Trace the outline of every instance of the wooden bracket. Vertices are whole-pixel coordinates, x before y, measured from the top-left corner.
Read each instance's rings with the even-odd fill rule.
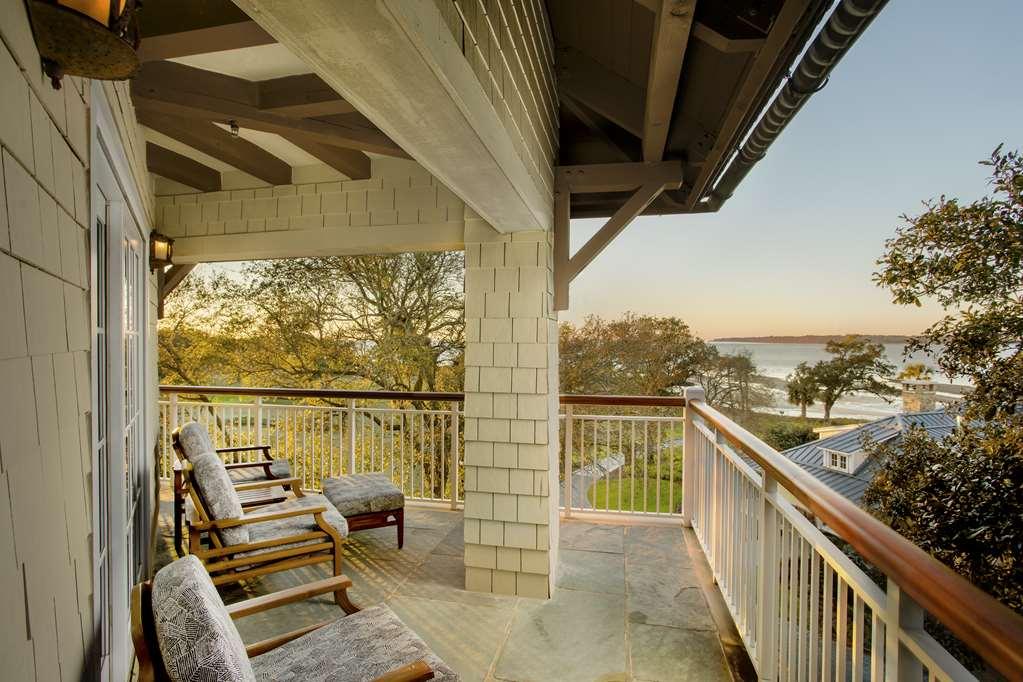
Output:
[[[157,314],[158,319],[162,319],[164,315],[164,303],[165,299],[183,280],[194,268],[196,264],[185,264],[183,265],[173,265],[166,270],[160,269],[157,274],[158,299]]]
[[[554,218],[554,308],[559,311],[568,309],[570,282],[666,189],[678,189],[683,181],[682,164],[679,160],[653,163],[629,163],[558,167],[556,176]],[[570,255],[570,229],[571,195],[575,193],[626,191],[632,189],[633,193],[608,220],[574,255]]]

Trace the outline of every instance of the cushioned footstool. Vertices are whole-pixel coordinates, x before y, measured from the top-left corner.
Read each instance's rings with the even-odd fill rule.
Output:
[[[404,522],[404,495],[386,474],[371,473],[349,475],[340,477],[323,479],[322,486],[323,494],[347,520],[349,532],[387,526],[397,526],[398,547],[403,548]]]

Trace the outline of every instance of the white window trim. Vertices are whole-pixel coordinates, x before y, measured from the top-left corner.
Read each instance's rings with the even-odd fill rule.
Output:
[[[826,448],[822,448],[823,452],[823,466],[829,469],[846,473],[852,473],[851,468],[854,457],[853,454],[830,449]],[[833,463],[834,458],[842,458],[845,462],[845,467],[839,466]]]
[[[107,203],[99,201],[99,182],[110,184],[112,178],[104,177],[108,166],[124,201],[111,204],[113,213],[128,211],[139,227],[143,253],[148,254],[149,224],[142,200],[102,83],[91,80],[90,89],[90,246],[90,279],[91,317],[96,315],[96,246],[92,243],[97,219],[103,218],[109,231],[111,222],[106,219]],[[98,538],[99,524],[107,522],[108,557],[110,578],[108,594],[111,623],[110,656],[102,675],[103,679],[117,680],[128,679],[134,655],[130,638],[130,608],[126,587],[129,583],[127,547],[119,540],[125,537],[127,523],[123,490],[123,472],[120,467],[109,467],[106,482],[93,475],[93,501],[97,500],[100,485],[107,485],[110,492],[121,491],[117,499],[108,499],[109,519],[99,519],[94,512],[92,522],[93,538]],[[99,371],[92,318],[91,339],[91,440],[93,473],[98,472],[96,447],[98,431],[97,416]],[[99,573],[96,569],[97,553],[93,547],[93,607],[94,631],[99,638],[104,605],[98,603],[100,592]],[[123,438],[108,432],[109,462],[123,462]],[[107,410],[123,415],[123,390],[110,390]],[[146,429],[151,429],[149,417],[153,408],[144,399],[141,416]],[[107,333],[116,332],[114,340],[108,338],[107,347],[112,350],[122,345],[120,330],[108,329]],[[140,367],[143,389],[152,381],[147,363]],[[146,329],[148,324],[148,305],[142,307],[141,329]],[[122,362],[118,353],[112,353],[107,362],[112,365]],[[110,298],[120,309],[120,287]],[[150,442],[150,433],[145,433],[144,443]],[[122,381],[115,389],[123,389]]]

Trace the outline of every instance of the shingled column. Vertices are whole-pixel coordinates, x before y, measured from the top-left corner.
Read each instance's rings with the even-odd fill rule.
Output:
[[[553,590],[558,540],[558,380],[557,317],[553,307],[552,244],[550,232],[534,231],[500,234],[468,211],[465,240],[466,340],[465,375],[465,583],[468,590],[547,598]]]

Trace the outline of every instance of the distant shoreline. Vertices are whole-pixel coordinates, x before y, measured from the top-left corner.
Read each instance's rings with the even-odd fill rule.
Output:
[[[713,342],[757,343],[774,344],[824,344],[830,341],[842,339],[847,335],[837,334],[833,335],[771,336],[743,337],[725,337],[713,339]],[[903,335],[880,335],[862,334],[873,343],[892,344],[904,344],[914,337]]]

